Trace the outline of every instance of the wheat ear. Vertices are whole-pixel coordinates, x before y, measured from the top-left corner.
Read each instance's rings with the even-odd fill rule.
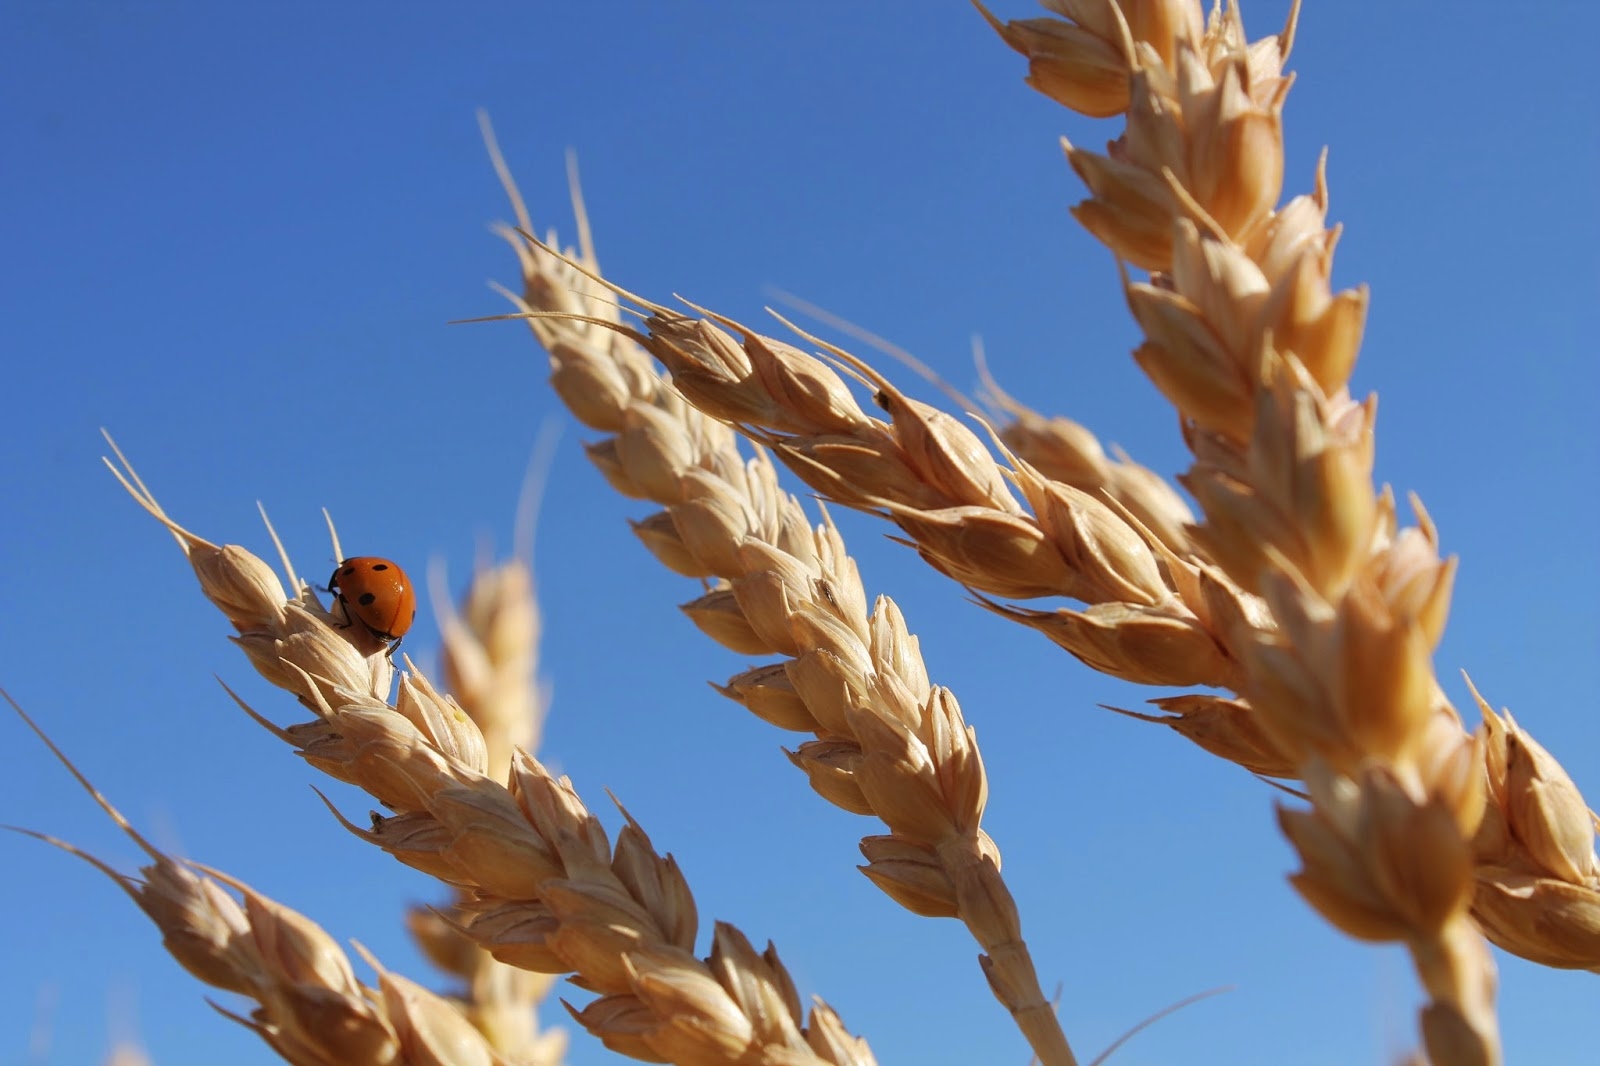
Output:
[[[193,976],[214,987],[249,997],[258,1005],[247,1018],[218,1007],[218,1012],[254,1031],[285,1061],[305,1066],[510,1066],[451,1003],[367,958],[380,976],[377,991],[358,982],[345,952],[316,923],[221,872],[169,856],[150,844],[74,765],[9,695],[0,693],[122,831],[153,861],[134,878],[64,841],[30,830],[18,830],[81,858],[111,878],[161,931],[164,948]],[[238,891],[243,904],[223,887]]]
[[[1188,534],[1195,517],[1186,503],[1164,479],[1114,445],[1110,457],[1096,436],[1082,424],[1059,414],[1047,416],[1025,405],[1001,388],[980,357],[978,365],[985,403],[1009,419],[998,424],[998,436],[1016,457],[1029,464],[1049,481],[1066,484],[1096,498],[1105,498],[1121,505],[1136,524],[1160,540],[1165,547],[1178,556],[1196,556],[1200,552]]]
[[[547,704],[535,680],[540,621],[531,568],[522,558],[478,566],[458,610],[451,608],[439,569],[429,571],[434,602],[441,605],[441,671],[447,689],[483,734],[486,764],[492,777],[507,780],[516,750],[535,751]],[[539,1031],[535,1007],[547,996],[555,977],[503,964],[459,931],[459,925],[470,920],[473,892],[458,887],[453,903],[444,908],[419,905],[408,910],[407,926],[432,963],[463,982],[459,1007],[497,1050],[522,1066],[555,1066],[563,1060],[568,1041],[561,1030]]]
[[[1238,586],[1265,597],[1273,625],[1240,630],[1245,694],[1261,726],[1300,769],[1311,791],[1311,811],[1281,810],[1279,819],[1305,864],[1294,885],[1326,918],[1353,936],[1406,943],[1431,1000],[1420,1016],[1425,1046],[1436,1064],[1499,1061],[1493,965],[1467,909],[1500,945],[1537,961],[1593,967],[1600,959],[1600,866],[1594,854],[1594,818],[1561,766],[1509,719],[1499,719],[1475,693],[1485,725],[1469,739],[1433,674],[1431,655],[1445,623],[1455,562],[1439,559],[1437,531],[1417,501],[1418,526],[1399,530],[1392,495],[1371,484],[1375,400],[1357,403],[1348,390],[1369,299],[1365,289],[1334,293],[1330,279],[1338,230],[1326,228],[1327,186],[1320,170],[1315,193],[1273,210],[1282,184],[1282,106],[1291,80],[1283,76],[1298,9],[1281,35],[1248,44],[1237,7],[1216,10],[1204,28],[1195,4],[1175,2],[1106,9],[1103,23],[1074,7],[1068,19],[993,25],[1029,62],[1033,85],[1076,111],[1126,115],[1127,131],[1105,156],[1067,145],[1069,159],[1092,193],[1073,214],[1121,258],[1153,272],[1149,284],[1127,282],[1129,305],[1147,338],[1134,357],[1179,411],[1196,462],[1184,480],[1205,513],[1194,539]],[[1095,79],[1080,77],[1085,50],[1117,57]]]
[[[889,423],[863,413],[840,374],[822,359],[711,312],[693,317],[616,288],[644,310],[641,330],[621,324],[615,311],[584,315],[577,293],[614,288],[596,272],[571,259],[553,267],[521,301],[536,330],[555,337],[562,323],[626,335],[619,340],[589,341],[600,352],[641,345],[668,367],[674,389],[696,409],[766,445],[806,482],[832,500],[892,519],[929,564],[978,591],[1017,597],[1068,596],[1090,604],[1086,610],[1036,610],[980,599],[987,608],[1038,630],[1097,670],[1138,683],[1171,686],[1200,684],[1237,689],[1244,679],[1235,634],[1272,623],[1264,603],[1195,553],[1182,557],[1115,500],[1049,478],[995,441],[1011,465],[998,464],[972,431],[942,411],[909,398],[884,377],[839,347],[823,345],[837,362],[870,383]],[[1238,701],[1199,694],[1161,703],[1173,717],[1162,720],[1220,755],[1275,776],[1292,776],[1295,768]],[[589,383],[622,377],[616,369],[606,375],[579,362],[576,341],[558,338],[551,381],[581,419],[601,404]],[[677,559],[679,536],[666,517],[647,521],[640,532],[669,566],[696,573]],[[625,433],[590,450],[620,492],[642,494],[617,468],[620,449],[636,446]],[[530,238],[525,258],[560,255],[553,247]],[[1029,505],[1024,509],[1006,486],[1013,479]],[[601,429],[618,425],[615,414],[589,424]],[[710,437],[702,419],[692,418],[695,435]],[[664,461],[648,455],[652,477]],[[547,297],[560,280],[566,287],[558,298]]]
[[[666,509],[633,526],[650,551],[674,571],[711,582],[710,590],[683,609],[706,634],[737,653],[782,656],[784,661],[745,671],[719,690],[773,725],[814,735],[790,755],[818,793],[837,807],[881,819],[891,832],[862,839],[863,872],[896,902],[919,915],[960,918],[984,950],[980,963],[991,987],[1045,1066],[1076,1062],[1022,937],[1020,916],[1000,870],[999,850],[980,826],[988,787],[975,735],[952,692],[931,684],[917,644],[894,601],[880,596],[870,610],[857,568],[830,519],[813,529],[796,499],[781,491],[766,453],[742,459],[733,432],[690,407],[620,324],[617,305],[599,276],[587,219],[573,184],[581,247],[569,260],[522,239],[531,223],[486,126],[488,143],[523,228],[503,231],[520,258],[523,292],[512,297],[550,357],[552,385],[584,425],[611,435],[586,449],[611,484],[626,496],[648,499]]]
[[[1049,480],[1063,483],[1097,498],[1106,497],[1127,510],[1133,519],[1180,556],[1198,553],[1186,528],[1194,523],[1194,515],[1180,495],[1157,474],[1114,446],[1110,455],[1095,434],[1084,425],[1061,415],[1045,415],[1031,408],[1003,389],[990,371],[981,340],[974,338],[973,355],[980,382],[979,403],[960,392],[910,352],[869,330],[792,294],[779,292],[780,302],[902,363],[936,386],[969,415],[990,420],[1005,446]]]
[[[280,729],[239,701],[241,708],[321,771],[364,790],[394,815],[373,817],[371,828],[345,827],[414,868],[471,891],[470,917],[457,927],[497,959],[520,968],[567,975],[600,997],[572,1015],[610,1048],[635,1058],[695,1065],[761,1058],[788,1064],[866,1065],[874,1061],[864,1041],[850,1035],[831,1009],[819,1002],[804,1016],[794,985],[772,946],[759,953],[734,926],[718,922],[707,960],[692,954],[699,924],[692,893],[672,858],[656,854],[642,828],[629,816],[614,844],[565,778],[557,778],[527,752],[514,752],[508,786],[489,776],[484,735],[460,707],[407,664],[392,705],[370,687],[385,649],[351,630],[334,628],[307,585],[289,602],[270,567],[242,547],[213,545],[169,519],[134,473],[112,467],[127,491],[175,536],[194,568],[204,594],[224,611],[261,675],[298,697],[315,719]]]

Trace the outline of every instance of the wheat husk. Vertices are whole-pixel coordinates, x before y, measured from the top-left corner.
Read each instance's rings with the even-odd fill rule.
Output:
[[[444,686],[483,735],[487,773],[508,780],[516,750],[536,751],[548,702],[535,677],[541,621],[531,567],[520,557],[477,567],[458,608],[452,608],[441,592],[434,598],[442,604],[440,665]],[[407,928],[432,963],[460,982],[452,1001],[497,1051],[523,1066],[555,1066],[563,1060],[569,1039],[563,1030],[540,1028],[535,1010],[552,989],[556,976],[507,966],[458,930],[470,917],[474,893],[457,888],[454,901],[441,907],[416,905],[406,913]]]

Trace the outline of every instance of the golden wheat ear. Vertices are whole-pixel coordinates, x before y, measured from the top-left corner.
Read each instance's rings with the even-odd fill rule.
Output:
[[[239,701],[241,707],[320,771],[361,788],[390,815],[374,815],[370,831],[342,822],[364,840],[459,889],[468,901],[457,917],[439,916],[500,964],[547,974],[569,974],[600,997],[574,1013],[578,1021],[613,1048],[649,1061],[702,1062],[740,1046],[752,1060],[861,1066],[873,1062],[865,1042],[848,1035],[832,1010],[820,1002],[804,1012],[773,952],[758,955],[732,926],[718,925],[709,960],[693,955],[699,921],[689,886],[671,857],[659,855],[634,821],[612,840],[566,779],[556,777],[528,753],[512,747],[509,771],[490,776],[485,733],[464,709],[406,660],[392,703],[363,664],[375,662],[392,671],[380,648],[365,655],[333,626],[297,601],[287,601],[271,569],[244,548],[218,547],[187,534],[179,537],[208,595],[241,633],[237,640],[262,676],[298,698],[313,719],[279,728]],[[405,984],[385,986],[383,1002],[413,1001]],[[684,1034],[674,1021],[685,1015],[709,1021]],[[774,1002],[794,1007],[780,1018],[768,1016]],[[131,472],[124,483],[143,489]]]
[[[883,596],[870,604],[854,561],[828,515],[814,528],[796,499],[779,488],[775,469],[765,450],[745,458],[732,431],[683,403],[682,395],[700,386],[715,393],[723,373],[768,374],[805,398],[806,418],[853,420],[863,417],[838,374],[783,342],[765,340],[716,315],[696,319],[635,296],[601,277],[591,246],[580,261],[529,235],[524,225],[522,303],[532,332],[550,354],[554,389],[585,425],[614,435],[586,449],[609,482],[626,496],[649,499],[664,510],[633,525],[646,547],[670,570],[706,581],[710,589],[682,609],[710,638],[739,653],[783,656],[784,662],[742,671],[717,690],[779,727],[813,735],[788,755],[820,795],[843,810],[878,817],[890,831],[862,838],[863,872],[895,902],[919,915],[960,918],[985,951],[979,962],[992,990],[1046,1066],[1076,1062],[1052,1006],[1045,999],[1014,900],[1000,872],[999,849],[981,826],[988,785],[977,743],[954,694],[931,683],[917,643],[894,602]],[[646,308],[651,339],[667,333],[702,352],[714,371],[669,377],[656,368],[641,331],[611,328],[591,315],[567,313],[573,277]]]
[[[164,947],[183,968],[207,985],[251,998],[257,1006],[248,1017],[217,1008],[225,1016],[249,1028],[289,1062],[336,1062],[372,1066],[421,1061],[405,1050],[418,1044],[455,1048],[456,1061],[504,1063],[468,1020],[446,1000],[383,970],[368,956],[381,978],[382,997],[356,979],[345,952],[316,923],[212,867],[166,855],[142,836],[9,694],[0,689],[3,698],[118,827],[152,860],[134,878],[64,841],[33,830],[8,827],[74,855],[105,874],[127,894],[161,932]],[[401,999],[389,994],[389,986],[401,982],[409,994]]]
[[[451,603],[444,566],[437,560],[429,566],[427,582],[441,638],[439,661],[443,685],[483,734],[486,774],[507,783],[516,750],[536,751],[548,705],[548,692],[536,679],[542,616],[534,591],[533,544],[538,499],[555,441],[555,433],[546,427],[530,460],[517,510],[516,555],[497,562],[483,549],[459,604]],[[558,976],[519,969],[500,961],[461,930],[471,922],[477,893],[457,885],[448,900],[437,905],[414,904],[406,913],[407,930],[431,962],[457,982],[457,1006],[503,1055],[522,1066],[558,1066],[566,1054],[568,1035],[564,1029],[541,1027],[535,1010],[554,986]]]

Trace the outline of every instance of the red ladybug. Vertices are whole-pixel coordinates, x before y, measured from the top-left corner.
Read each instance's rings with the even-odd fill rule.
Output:
[[[405,573],[395,562],[379,557],[352,557],[341,562],[328,580],[327,591],[336,594],[337,603],[344,605],[346,621],[342,629],[359,620],[376,638],[388,642],[388,652],[391,656],[414,621],[416,610],[415,593]]]

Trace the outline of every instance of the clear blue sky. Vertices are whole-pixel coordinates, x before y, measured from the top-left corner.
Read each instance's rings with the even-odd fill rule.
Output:
[[[448,561],[457,590],[481,539],[507,548],[520,476],[544,420],[565,424],[539,532],[546,670],[557,695],[544,752],[598,809],[609,786],[685,868],[703,912],[775,941],[805,993],[825,996],[886,1063],[1024,1063],[1026,1049],[984,987],[963,930],[901,913],[852,869],[867,822],[824,807],[778,751],[782,737],[706,688],[747,665],[701,638],[674,608],[696,590],[650,560],[623,521],[644,512],[606,490],[544,382],[544,359],[518,325],[446,325],[503,307],[484,281],[513,278],[511,257],[484,227],[507,212],[479,142],[472,111],[488,108],[538,220],[570,235],[562,152],[578,150],[603,262],[620,283],[754,319],[777,285],[887,334],[969,387],[968,336],[981,332],[1002,382],[1046,410],[1070,414],[1168,474],[1185,465],[1172,415],[1126,357],[1135,337],[1109,259],[1065,213],[1081,195],[1056,138],[1097,145],[1113,133],[1053,107],[1021,85],[1023,66],[963,3],[648,3],[425,5],[10,3],[0,8],[0,328],[7,416],[0,423],[0,678],[156,840],[234,873],[424,981],[431,977],[398,928],[404,903],[438,894],[427,882],[343,834],[309,791],[317,776],[230,706],[215,673],[283,722],[296,708],[255,681],[172,545],[104,473],[97,427],[110,426],[168,509],[200,534],[268,551],[254,501],[265,502],[304,572],[332,566],[318,508],[332,508],[351,552]],[[1373,309],[1357,387],[1380,391],[1379,476],[1422,496],[1463,565],[1439,672],[1459,703],[1464,668],[1600,797],[1596,586],[1596,128],[1593,81],[1580,60],[1600,27],[1582,3],[1407,5],[1311,3],[1303,19],[1288,112],[1288,190],[1307,189],[1318,150],[1331,145],[1332,216],[1345,224],[1338,280],[1373,285]],[[1237,986],[1139,1035],[1118,1064],[1380,1063],[1413,1040],[1414,981],[1403,955],[1345,942],[1292,895],[1268,788],[1169,735],[1096,709],[1153,695],[1094,675],[1045,642],[975,608],[868,520],[848,516],[844,529],[870,589],[899,599],[937,680],[954,688],[981,737],[993,787],[989,817],[1047,985],[1062,984],[1065,1028],[1086,1059],[1143,1017],[1200,989]],[[0,1062],[92,1063],[115,1031],[136,1032],[161,1065],[276,1062],[251,1034],[219,1018],[131,905],[95,872],[30,840],[0,840]],[[1502,1018],[1511,1063],[1590,1062],[1595,979],[1502,959]],[[0,721],[0,819],[60,834],[130,869],[136,856],[19,723]],[[1285,2],[1248,5],[1253,36],[1278,27]],[[54,1034],[48,1059],[29,1059],[26,1036],[37,1023]],[[406,644],[431,662],[432,622]],[[572,1063],[609,1060],[579,1035]]]

